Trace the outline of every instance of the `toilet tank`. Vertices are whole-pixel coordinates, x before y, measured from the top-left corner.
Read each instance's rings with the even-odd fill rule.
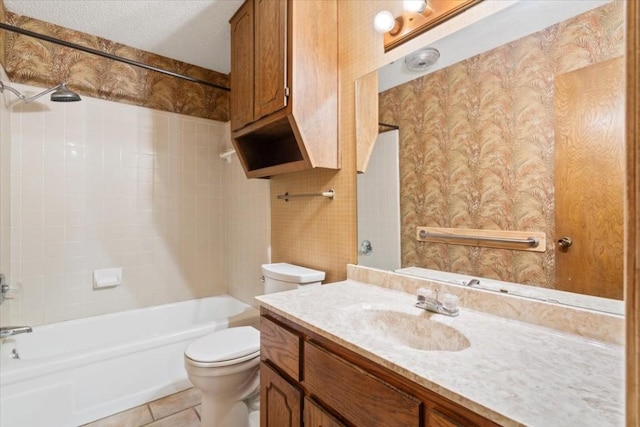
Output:
[[[302,286],[307,286],[320,285],[325,278],[325,272],[285,263],[262,264],[262,271],[264,279],[265,294],[295,289]]]

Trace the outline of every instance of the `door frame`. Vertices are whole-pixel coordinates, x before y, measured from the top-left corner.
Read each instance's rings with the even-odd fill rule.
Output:
[[[640,56],[640,2],[634,1],[627,1],[626,36],[627,42],[627,127],[627,184],[626,201],[627,205],[626,236],[625,300],[626,304],[626,359],[627,363],[626,388],[626,424],[630,427],[640,427],[640,363],[639,359],[640,351],[640,198],[637,194],[640,190],[640,124]]]

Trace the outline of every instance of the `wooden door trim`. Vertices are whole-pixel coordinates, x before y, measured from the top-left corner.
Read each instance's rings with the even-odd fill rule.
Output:
[[[625,282],[626,322],[626,353],[627,357],[626,394],[626,422],[629,427],[640,427],[640,364],[639,359],[640,347],[640,199],[637,195],[640,190],[640,133],[640,80],[640,4],[635,1],[628,1],[626,21],[627,25],[627,141],[627,228]]]

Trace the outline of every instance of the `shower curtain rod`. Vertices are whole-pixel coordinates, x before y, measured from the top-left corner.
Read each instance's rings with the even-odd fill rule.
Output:
[[[226,91],[230,91],[229,87],[224,86],[202,80],[156,67],[143,63],[101,51],[48,36],[3,23],[0,23],[0,28],[17,33],[53,43],[92,54],[152,71],[157,72],[174,77]]]

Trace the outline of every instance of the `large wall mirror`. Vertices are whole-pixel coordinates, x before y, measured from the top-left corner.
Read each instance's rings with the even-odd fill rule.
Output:
[[[480,283],[502,283],[491,289],[518,293],[505,284],[522,284],[521,290],[536,297],[623,313],[623,267],[625,148],[625,6],[623,1],[589,0],[521,1],[426,46],[439,52],[437,62],[417,71],[408,71],[404,58],[361,78],[356,87],[357,98],[372,80],[378,84],[377,142],[363,141],[367,133],[358,131],[358,150],[372,146],[358,180],[359,264],[413,274],[436,270],[452,280],[479,278]],[[456,234],[458,230],[489,234],[493,231],[540,233],[546,238],[540,251],[522,250],[498,243],[488,247],[472,239],[431,241],[419,238],[419,226]],[[424,63],[436,57],[431,50]]]

